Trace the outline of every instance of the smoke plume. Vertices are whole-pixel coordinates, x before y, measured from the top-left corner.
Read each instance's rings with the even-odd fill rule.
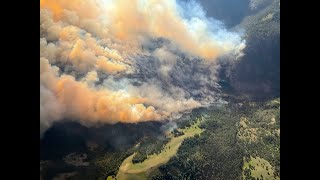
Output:
[[[102,123],[111,123],[122,122],[131,123],[154,120],[175,119],[185,112],[214,102],[218,99],[217,94],[219,87],[216,76],[219,66],[216,59],[226,57],[236,59],[242,56],[242,50],[245,46],[245,42],[237,32],[229,32],[220,21],[207,17],[201,6],[194,1],[186,2],[171,0],[77,0],[70,1],[60,0],[40,0],[40,135],[55,122],[64,119],[78,121],[83,125],[90,126]]]

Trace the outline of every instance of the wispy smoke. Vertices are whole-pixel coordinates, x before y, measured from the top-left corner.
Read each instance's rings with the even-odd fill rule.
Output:
[[[140,0],[77,0],[73,1],[57,0],[41,0],[40,19],[40,128],[40,135],[55,122],[64,119],[76,120],[83,124],[88,126],[99,123],[134,122],[153,120],[174,119],[184,112],[217,101],[216,93],[219,88],[216,77],[219,66],[215,60],[220,57],[231,57],[235,59],[241,56],[245,44],[238,33],[228,31],[219,21],[207,18],[201,6],[194,1],[188,2],[156,0],[152,1]]]
[[[250,9],[253,10],[257,10],[257,9],[265,7],[267,4],[270,4],[274,1],[272,0],[250,0],[249,5]]]

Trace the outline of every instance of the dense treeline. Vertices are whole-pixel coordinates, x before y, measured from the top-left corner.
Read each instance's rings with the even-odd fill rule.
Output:
[[[99,167],[100,176],[99,180],[105,179],[109,176],[114,175],[116,175],[118,171],[118,169],[124,159],[131,155],[134,151],[133,149],[130,149],[126,151],[116,152],[107,153],[103,156],[98,158],[95,163],[96,166]]]
[[[213,111],[207,118],[206,117],[200,126],[205,130],[200,136],[196,136],[192,138],[187,138],[183,143],[179,149],[177,155],[166,164],[160,167],[159,170],[161,174],[156,175],[151,179],[239,179],[242,173],[243,157],[243,152],[241,148],[237,143],[236,135],[237,131],[235,124],[237,121],[238,117],[235,113],[231,113],[225,110],[222,109]]]
[[[100,127],[94,127],[88,128],[73,122],[62,122],[56,124],[46,132],[45,136],[40,141],[40,158],[42,161],[40,174],[42,175],[43,179],[52,179],[62,173],[70,173],[75,172],[76,174],[68,179],[105,179],[108,175],[112,175],[116,174],[123,160],[134,152],[134,146],[145,137],[155,136],[156,137],[162,134],[161,127],[162,123],[158,122],[146,122],[134,124],[129,124],[119,123],[112,125],[104,125]],[[78,167],[66,164],[63,160],[63,157],[73,152],[78,153],[85,153],[89,156],[85,161],[90,163],[89,166],[80,166]],[[88,142],[94,143],[97,147],[92,151],[87,145]]]
[[[146,159],[148,155],[157,154],[159,154],[163,148],[168,142],[170,140],[169,138],[161,137],[149,136],[151,137],[147,137],[140,143],[135,152],[137,152],[136,153],[132,160],[133,163],[138,163],[142,162]]]
[[[172,133],[174,136],[175,137],[177,137],[183,135],[185,134],[181,131],[176,130],[178,129],[174,129]]]
[[[184,140],[177,153],[168,163],[159,167],[159,169],[151,173],[150,179],[236,179],[241,179],[242,175],[251,179],[251,173],[247,168],[244,172],[242,168],[245,159],[251,156],[258,156],[268,161],[275,168],[274,175],[280,177],[280,135],[276,133],[280,126],[280,99],[276,99],[268,102],[253,102],[229,98],[229,105],[218,107],[200,108],[195,110],[184,118],[176,122],[179,128],[190,127],[199,117],[202,121],[199,127],[204,130],[201,134]],[[109,145],[94,151],[87,151],[88,156],[89,166],[85,167],[73,167],[66,165],[63,161],[52,164],[48,164],[50,171],[43,165],[42,173],[47,177],[54,177],[57,173],[77,171],[77,174],[71,177],[71,179],[84,179],[89,177],[95,179],[104,179],[110,175],[116,175],[119,167],[125,158],[134,153],[133,163],[143,162],[147,157],[147,155],[158,154],[164,146],[170,139],[159,133],[155,133],[149,130],[161,126],[153,124],[140,124],[138,128],[149,129],[141,133],[140,137],[135,139],[135,144],[132,143],[129,148],[120,144],[120,146],[113,146]],[[239,127],[239,122],[242,117],[246,117],[248,127],[259,129],[256,143],[251,143],[238,139]],[[173,136],[179,136],[183,134],[180,130],[172,130]],[[270,120],[274,118],[274,123]]]
[[[241,101],[244,103],[233,103],[221,108],[216,108],[198,109],[191,114],[189,119],[183,122],[179,122],[179,126],[183,125],[190,124],[198,117],[201,117],[205,120],[199,125],[205,131],[199,136],[185,139],[178,151],[177,155],[166,164],[159,167],[159,172],[149,179],[159,180],[164,179],[241,179],[243,174],[248,179],[254,179],[251,175],[251,171],[247,169],[243,172],[243,158],[247,159],[251,156],[258,156],[268,161],[274,168],[274,176],[280,176],[280,138],[274,132],[280,128],[280,98],[266,102],[259,102]],[[250,127],[255,128],[259,128],[262,134],[258,134],[258,141],[254,143],[239,140],[237,136],[239,122],[241,117],[247,117],[250,122]],[[276,119],[274,123],[270,122],[272,118]],[[255,168],[252,165],[251,169]]]
[[[272,4],[255,14],[251,16],[246,17],[241,24],[234,29],[244,30],[244,38],[246,41],[246,47],[243,51],[244,55],[239,61],[231,61],[229,64],[228,61],[221,61],[222,67],[220,73],[220,78],[223,83],[221,84],[223,89],[232,90],[243,95],[247,95],[253,98],[257,98],[266,100],[280,96],[280,20],[280,0],[274,0]]]
[[[258,138],[257,137],[258,141],[254,143],[250,143],[245,141],[239,141],[240,145],[244,147],[245,151],[245,157],[254,156],[252,157],[258,156],[266,160],[275,168],[274,175],[280,177],[280,135],[276,133],[280,128],[280,100],[279,98],[272,101],[266,102],[256,103],[252,103],[244,104],[242,108],[243,115],[247,117],[250,122],[250,127],[258,128],[260,133],[257,134]],[[270,120],[274,118],[275,122],[271,124]]]

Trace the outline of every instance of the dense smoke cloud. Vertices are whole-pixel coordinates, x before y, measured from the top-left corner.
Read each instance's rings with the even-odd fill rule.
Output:
[[[216,77],[219,66],[215,60],[220,57],[226,57],[236,59],[242,56],[242,49],[246,46],[238,33],[228,31],[219,21],[207,18],[200,5],[193,1],[189,2],[155,0],[151,1],[141,0],[78,0],[74,1],[56,0],[40,0],[40,7],[40,135],[55,122],[64,119],[75,120],[87,126],[101,123],[136,122],[153,120],[174,119],[186,111],[209,104],[217,100],[216,92],[219,88]]]

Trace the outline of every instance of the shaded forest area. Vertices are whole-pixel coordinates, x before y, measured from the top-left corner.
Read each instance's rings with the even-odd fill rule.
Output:
[[[235,125],[239,117],[236,113],[232,113],[227,109],[222,108],[210,112],[200,126],[201,128],[205,130],[200,136],[196,136],[193,138],[189,138],[185,140],[179,149],[177,155],[166,164],[159,168],[160,173],[151,178],[153,179],[239,179],[242,173],[243,157],[243,152],[237,142],[236,134],[238,133]]]

